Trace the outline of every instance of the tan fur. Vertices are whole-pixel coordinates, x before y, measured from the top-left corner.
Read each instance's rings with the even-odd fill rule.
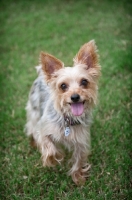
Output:
[[[42,52],[40,57],[41,65],[37,68],[39,75],[38,80],[37,78],[32,87],[26,109],[27,109],[27,123],[26,127],[27,131],[27,135],[32,136],[34,140],[32,143],[37,145],[42,155],[43,166],[53,166],[61,162],[64,158],[64,153],[59,144],[63,144],[68,150],[73,152],[70,162],[72,166],[68,174],[72,176],[73,181],[77,184],[84,184],[86,179],[88,170],[89,170],[90,166],[87,161],[88,157],[90,153],[90,126],[91,122],[92,110],[95,105],[97,101],[98,83],[98,79],[100,75],[100,66],[98,60],[97,48],[93,40],[88,43],[84,44],[80,49],[74,59],[74,67],[64,67],[63,63],[52,55]],[[65,124],[65,116],[73,121],[75,125],[69,124],[70,133],[67,137],[64,133],[66,129]],[[72,96],[76,94],[79,96],[78,102],[73,102]],[[77,112],[82,112],[75,109],[80,109],[78,105],[82,105],[83,109],[82,114],[77,114]],[[86,80],[86,84],[82,84],[82,80]],[[62,89],[62,84],[65,84],[66,88]],[[73,109],[73,103],[77,107]]]

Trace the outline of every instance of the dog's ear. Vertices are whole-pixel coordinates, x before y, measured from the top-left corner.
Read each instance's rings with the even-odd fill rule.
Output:
[[[40,61],[42,65],[42,70],[43,70],[45,75],[46,75],[47,80],[51,78],[55,71],[56,71],[64,67],[63,61],[62,63],[59,59],[58,59],[51,55],[47,53],[41,52],[40,57]]]
[[[98,59],[97,48],[94,40],[91,40],[91,41],[87,43],[82,46],[77,54],[73,60],[74,62],[74,66],[78,64],[84,64],[86,65],[86,69],[92,68],[96,67],[96,66],[98,63]]]

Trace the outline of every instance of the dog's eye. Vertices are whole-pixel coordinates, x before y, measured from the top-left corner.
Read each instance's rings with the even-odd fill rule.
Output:
[[[88,81],[86,79],[82,79],[81,81],[81,85],[86,87],[88,85]]]
[[[60,85],[62,86],[60,86],[63,91],[65,91],[67,89],[67,85],[64,83],[62,84]]]

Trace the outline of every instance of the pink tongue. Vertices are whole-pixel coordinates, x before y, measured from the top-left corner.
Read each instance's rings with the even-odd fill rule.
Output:
[[[72,103],[71,105],[71,109],[72,113],[74,116],[78,116],[82,115],[82,114],[84,110],[84,106],[82,102],[78,102],[80,103]]]

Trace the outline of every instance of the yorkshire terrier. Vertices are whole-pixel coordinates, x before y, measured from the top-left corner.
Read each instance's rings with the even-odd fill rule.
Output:
[[[93,39],[91,41],[83,45],[73,60],[74,64],[73,67],[64,67],[64,63],[50,54],[43,52],[40,55],[40,65],[37,67],[38,77],[34,82],[32,86],[26,108],[27,114],[27,120],[26,129],[27,135],[32,138],[32,144],[38,147],[41,153],[43,165],[49,167],[61,162],[63,160],[64,156],[62,145],[72,152],[72,156],[70,160],[71,166],[69,173],[76,184],[84,184],[90,167],[87,161],[90,150],[90,127],[93,108],[97,101],[98,83],[98,79],[100,75],[100,68],[98,58],[97,48]]]

